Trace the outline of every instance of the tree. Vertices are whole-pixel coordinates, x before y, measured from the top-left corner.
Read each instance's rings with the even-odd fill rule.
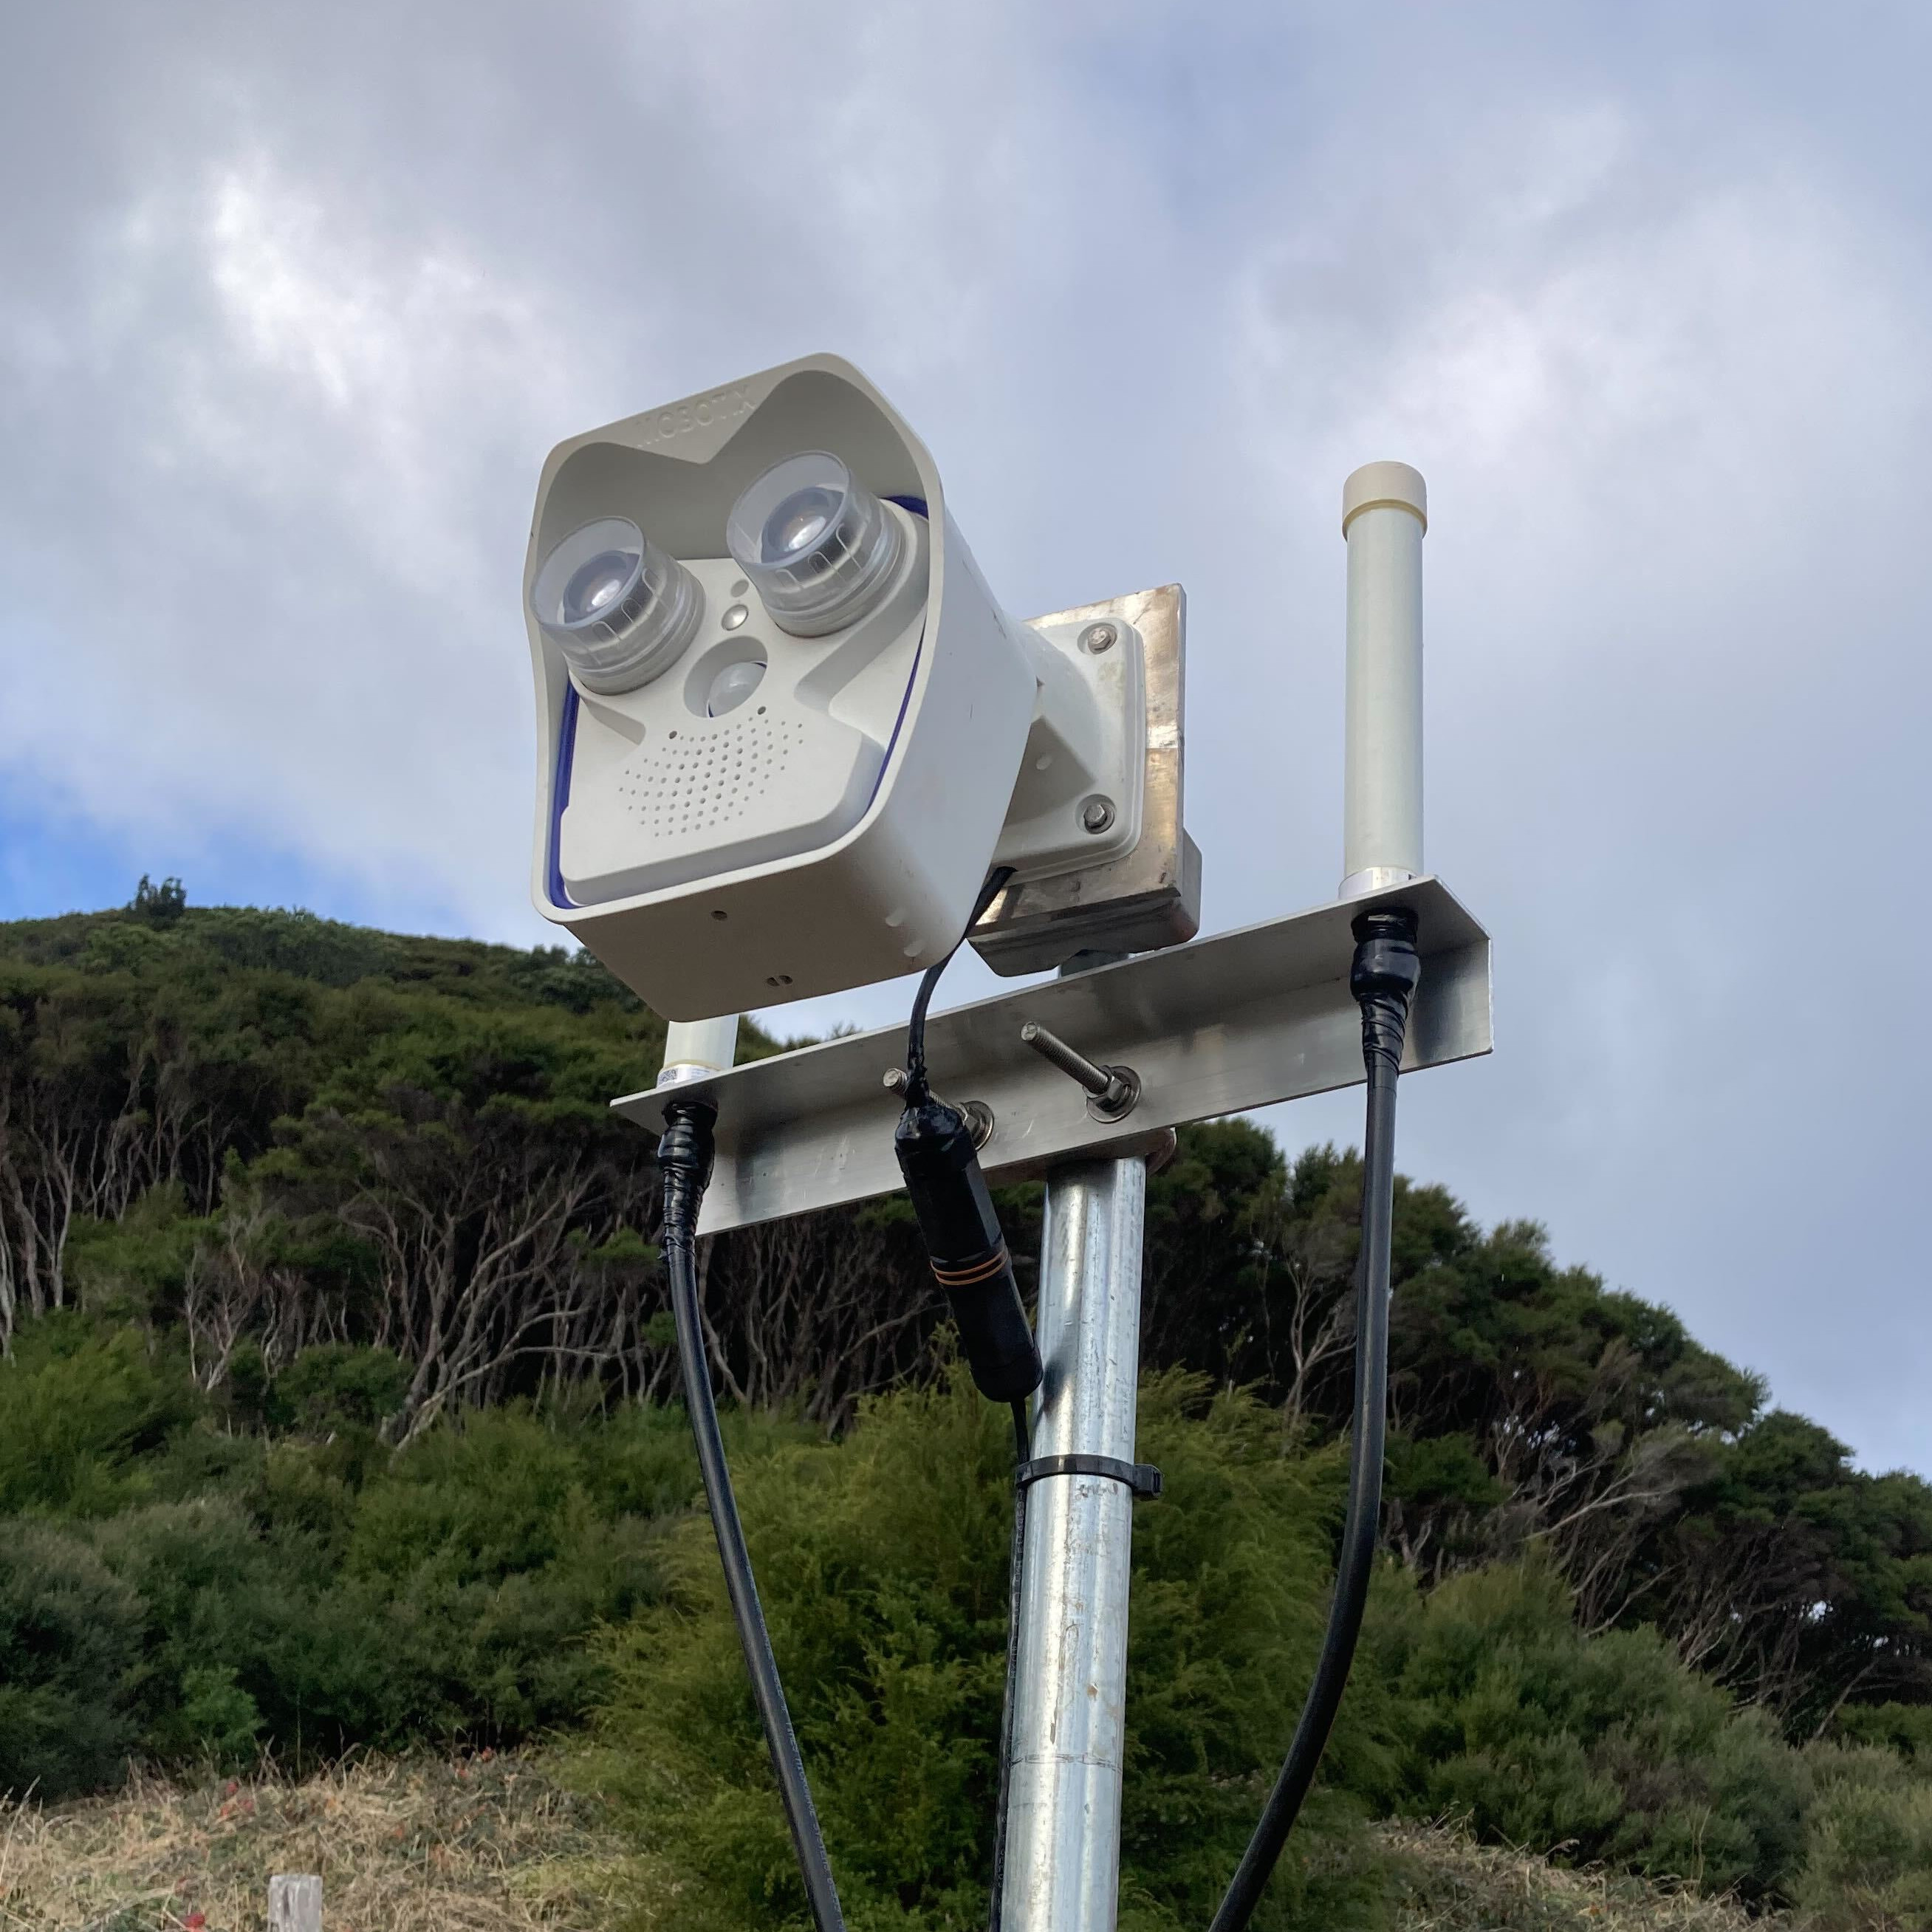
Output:
[[[143,880],[133,908],[0,928],[0,1354],[22,1324],[72,1307],[176,1337],[203,1393],[226,1402],[314,1344],[390,1349],[408,1374],[388,1426],[405,1436],[447,1412],[568,1388],[610,1399],[659,1396],[674,1386],[649,1142],[608,1112],[610,1096],[645,1084],[662,1052],[660,1024],[586,955],[376,933],[295,912],[187,907],[178,880]],[[1556,1261],[1534,1223],[1480,1228],[1445,1190],[1401,1180],[1396,1202],[1387,1540],[1428,1582],[1535,1547],[1550,1552],[1589,1630],[1656,1624],[1688,1658],[1804,1734],[1852,1700],[1932,1700],[1932,1490],[1912,1475],[1865,1476],[1822,1430],[1766,1408],[1759,1381],[1696,1343],[1672,1314]],[[1360,1168],[1353,1154],[1321,1146],[1287,1162],[1269,1135],[1238,1120],[1189,1127],[1148,1193],[1143,1360],[1256,1394],[1283,1435],[1319,1448],[1347,1427]],[[893,1200],[734,1234],[705,1245],[704,1306],[713,1374],[727,1395],[841,1433],[868,1394],[947,1372],[944,1313],[903,1204]],[[1024,1285],[1040,1204],[1035,1187],[1000,1197]]]
[[[141,877],[127,910],[154,926],[163,927],[174,926],[187,908],[185,889],[178,877],[170,876],[156,885],[145,872]]]

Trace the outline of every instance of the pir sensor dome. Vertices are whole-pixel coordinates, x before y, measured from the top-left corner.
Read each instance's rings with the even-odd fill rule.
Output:
[[[629,518],[608,516],[581,525],[555,546],[536,573],[529,599],[541,630],[557,644],[580,685],[593,692],[610,694],[633,689],[658,676],[682,653],[696,632],[703,609],[703,594],[692,573],[663,551]]]
[[[782,629],[796,636],[817,638],[848,627],[868,613],[888,586],[898,561],[903,539],[900,526],[875,495],[857,482],[841,458],[823,451],[810,451],[787,458],[764,472],[740,496],[729,518],[726,540],[733,557],[756,588],[770,616]]]

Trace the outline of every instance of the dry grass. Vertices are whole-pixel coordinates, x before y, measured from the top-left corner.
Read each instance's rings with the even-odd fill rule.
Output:
[[[479,1757],[456,1765],[420,1762],[350,1766],[298,1784],[266,1778],[184,1790],[159,1783],[140,1783],[114,1798],[52,1808],[0,1805],[0,1932],[259,1932],[266,1922],[266,1880],[273,1872],[320,1872],[328,1924],[362,1932],[589,1932],[607,1924],[626,1865],[622,1849],[582,1800],[564,1794],[527,1760]]]
[[[260,1932],[266,1921],[266,1880],[278,1870],[322,1874],[327,1924],[361,1932],[602,1932],[635,1897],[644,1872],[587,1802],[562,1792],[532,1761],[512,1756],[448,1764],[422,1761],[353,1764],[298,1784],[268,1777],[190,1788],[144,1781],[113,1798],[47,1808],[0,1804],[0,1932]],[[1731,1905],[1600,1872],[1563,1870],[1538,1858],[1475,1844],[1450,1828],[1389,1823],[1377,1829],[1394,1875],[1397,1932],[1740,1932],[1768,1927]]]
[[[1472,1843],[1466,1834],[1448,1826],[1390,1823],[1378,1828],[1396,1874],[1396,1924],[1401,1932],[1744,1932],[1748,1926],[1761,1932],[1779,1921],[1750,1918],[1736,1904],[1598,1870],[1569,1870],[1534,1856]]]

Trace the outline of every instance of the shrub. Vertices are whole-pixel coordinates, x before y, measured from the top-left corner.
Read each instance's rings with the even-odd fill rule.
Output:
[[[850,1922],[856,1928],[954,1927],[982,1916],[990,1859],[1006,1608],[1011,1450],[1005,1419],[960,1381],[941,1390],[900,1393],[869,1404],[842,1447],[785,1442],[737,1460],[740,1499],[770,1624]],[[1294,1715],[1320,1636],[1339,1464],[1284,1456],[1277,1419],[1244,1397],[1205,1402],[1198,1384],[1177,1377],[1143,1388],[1140,1448],[1166,1472],[1166,1496],[1136,1513],[1120,1926],[1140,1932],[1205,1923],[1246,1840]],[[643,1610],[613,1641],[617,1683],[583,1774],[610,1792],[646,1847],[652,1886],[677,1886],[680,1928],[804,1923],[804,1909],[706,1522],[688,1520],[670,1538],[669,1599]],[[1353,1806],[1330,1789],[1319,1795],[1256,1924],[1345,1924],[1370,1906],[1366,1860],[1336,1856],[1360,1844]],[[1370,1784],[1390,1769],[1368,1690],[1345,1707],[1335,1763]]]
[[[1932,1782],[1907,1766],[1895,1752],[1876,1747],[1826,1744],[1814,1746],[1807,1754],[1819,1789],[1810,1821],[1808,1857],[1795,1895],[1807,1932],[1886,1932],[1932,1924]]]
[[[282,1657],[300,1643],[316,1579],[280,1567],[247,1509],[236,1498],[218,1496],[150,1504],[100,1524],[92,1538],[100,1558],[140,1605],[142,1664],[136,1706],[142,1755],[165,1762],[202,1761],[232,1770],[252,1761],[266,1724],[260,1700],[270,1700]]]
[[[678,1418],[559,1429],[524,1408],[477,1413],[413,1442],[362,1496],[343,1558],[344,1615],[358,1602],[379,1618],[396,1686],[400,1730],[510,1738],[580,1716],[604,1676],[603,1660],[581,1640],[600,1622],[623,1617],[658,1592],[654,1530],[630,1509],[634,1502],[682,1511],[694,1480],[694,1463]],[[645,1474],[659,1460],[680,1471],[674,1481]],[[615,1432],[639,1452],[631,1457],[602,1438]]]
[[[1890,1702],[1874,1706],[1847,1705],[1839,1711],[1834,1728],[1838,1737],[1845,1742],[1888,1746],[1908,1760],[1932,1769],[1932,1706]]]
[[[143,1478],[140,1463],[197,1412],[199,1400],[184,1368],[153,1352],[143,1332],[133,1327],[97,1332],[76,1315],[45,1317],[23,1331],[11,1358],[0,1358],[0,1514],[38,1509],[80,1516],[105,1514],[138,1493]]]
[[[158,1313],[178,1308],[197,1243],[207,1237],[211,1223],[189,1213],[183,1188],[178,1181],[151,1186],[116,1220],[76,1215],[70,1227],[62,1264],[63,1280],[76,1304],[99,1322],[145,1323]]]
[[[120,1774],[138,1734],[131,1694],[140,1649],[140,1603],[76,1535],[45,1524],[18,1520],[0,1524],[0,1796],[34,1791],[56,1798],[113,1781]]]
[[[1760,1899],[1787,1888],[1802,1862],[1808,1774],[1761,1712],[1738,1711],[1725,1694],[1685,1668],[1654,1632],[1622,1630],[1587,1639],[1574,1626],[1568,1588],[1549,1566],[1534,1560],[1465,1574],[1385,1611],[1373,1646],[1403,1707],[1408,1809],[1419,1814],[1462,1814],[1481,1834],[1539,1851],[1556,1849]]]
[[[267,1404],[270,1418],[284,1425],[318,1436],[344,1427],[374,1430],[402,1407],[412,1379],[409,1367],[390,1351],[381,1348],[324,1343],[302,1350],[274,1384]]]
[[[0,1491],[11,1504],[64,1514],[64,1524],[10,1523],[0,1576],[0,1787],[30,1783],[60,1796],[114,1780],[127,1759],[241,1768],[264,1746],[293,1764],[356,1748],[506,1742],[580,1719],[606,1682],[605,1656],[586,1639],[658,1594],[657,1518],[686,1514],[697,1482],[687,1426],[675,1411],[542,1417],[526,1407],[478,1412],[434,1429],[401,1450],[384,1447],[370,1425],[394,1383],[394,1359],[376,1350],[327,1348],[297,1357],[291,1411],[328,1437],[274,1442],[191,1425],[193,1387],[130,1329],[103,1339],[78,1324],[40,1322],[0,1375]]]

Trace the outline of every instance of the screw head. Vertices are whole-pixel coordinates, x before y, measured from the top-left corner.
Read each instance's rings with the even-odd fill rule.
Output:
[[[1078,642],[1082,648],[1092,654],[1101,654],[1112,648],[1118,640],[1118,633],[1115,626],[1107,622],[1099,622],[1088,626],[1080,633]]]
[[[1112,802],[1104,797],[1095,797],[1087,801],[1082,808],[1081,823],[1088,833],[1096,835],[1106,832],[1114,824],[1116,809]]]

